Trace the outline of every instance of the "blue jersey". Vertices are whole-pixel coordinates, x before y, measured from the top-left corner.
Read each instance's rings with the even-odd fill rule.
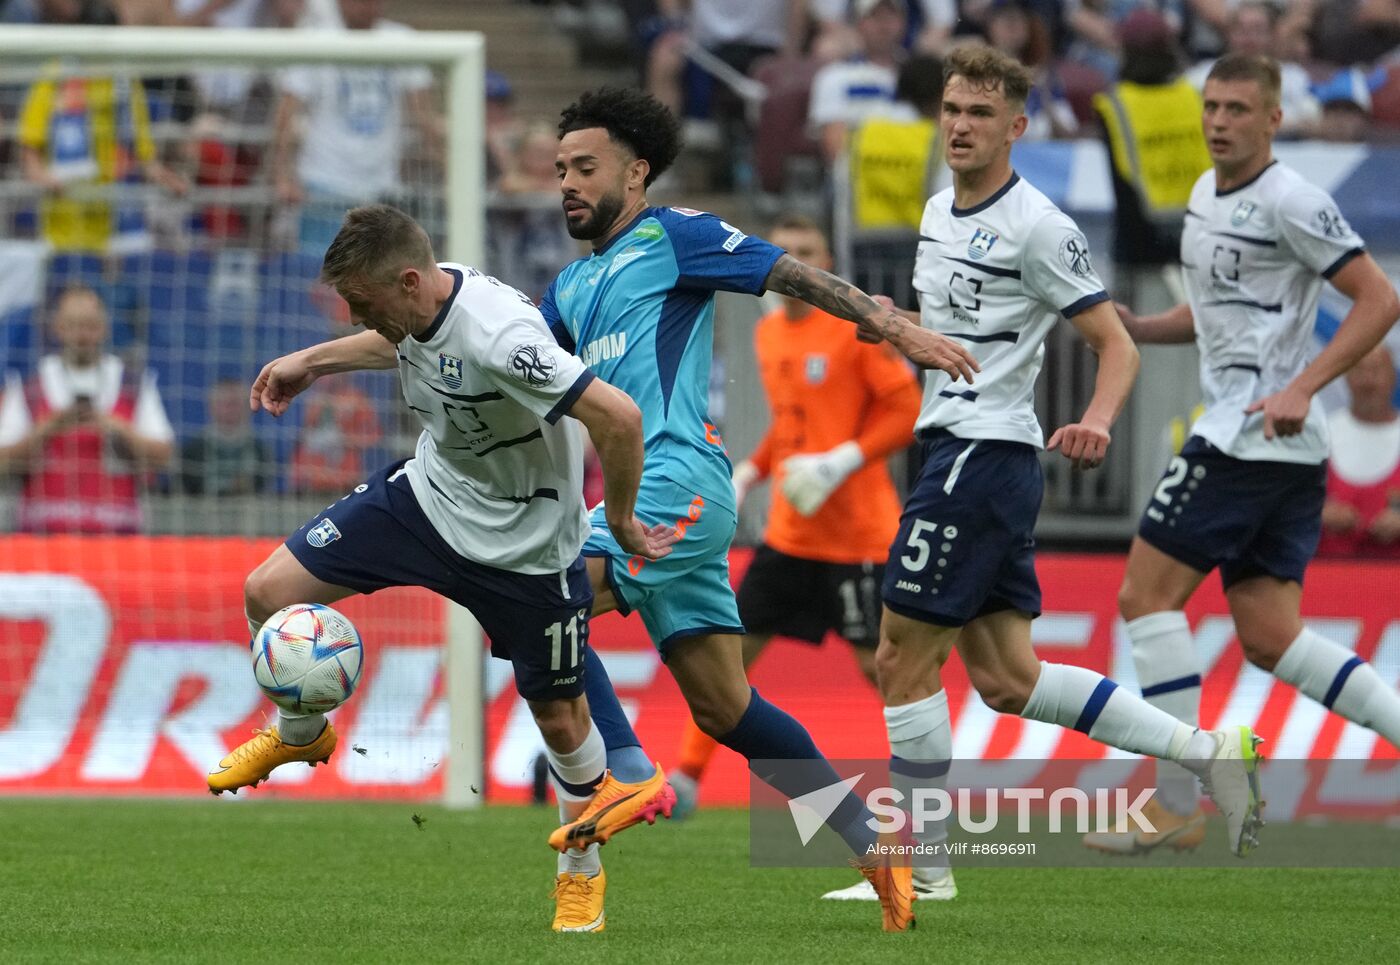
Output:
[[[565,267],[546,292],[539,308],[562,346],[578,355],[596,375],[630,395],[642,411],[645,442],[645,476],[660,476],[733,509],[731,468],[721,440],[708,415],[715,291],[724,290],[758,295],[783,249],[749,236],[712,215],[682,208],[648,208],[598,251]]]

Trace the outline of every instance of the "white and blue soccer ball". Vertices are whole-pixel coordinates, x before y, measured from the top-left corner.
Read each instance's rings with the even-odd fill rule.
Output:
[[[277,611],[265,622],[252,643],[253,666],[256,680],[266,696],[280,707],[296,715],[326,713],[341,705],[353,694],[363,668],[363,646],[357,630],[345,616],[330,607],[318,604],[295,604]]]

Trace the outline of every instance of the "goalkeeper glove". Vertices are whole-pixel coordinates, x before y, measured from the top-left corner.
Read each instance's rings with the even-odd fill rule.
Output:
[[[783,461],[784,477],[782,487],[783,493],[795,510],[803,516],[810,516],[817,512],[830,496],[849,476],[863,465],[864,457],[859,445],[854,441],[848,441],[824,453],[795,455]]]

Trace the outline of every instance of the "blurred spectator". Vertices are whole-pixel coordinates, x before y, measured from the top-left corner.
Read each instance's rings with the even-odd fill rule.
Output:
[[[370,398],[346,378],[323,378],[306,399],[304,426],[292,459],[292,487],[296,493],[328,496],[343,495],[362,480],[365,474],[364,449],[378,442],[381,436],[379,421]]]
[[[1367,140],[1372,118],[1372,93],[1386,82],[1388,70],[1381,68],[1368,72],[1356,66],[1343,70],[1313,87],[1311,92],[1321,104],[1321,120],[1317,127],[1317,134],[1321,139],[1339,143],[1361,142]]]
[[[942,162],[937,146],[943,79],[942,60],[930,55],[915,55],[900,68],[896,88],[896,99],[886,117],[871,117],[857,126],[850,140],[851,227],[857,231],[885,231],[895,228],[917,231],[928,197],[934,193],[934,178]],[[861,239],[854,236],[852,243],[860,245]],[[910,247],[902,237],[898,244]]]
[[[852,7],[861,44],[860,53],[848,60],[823,66],[814,77],[808,119],[813,135],[819,139],[827,162],[834,162],[846,149],[848,131],[868,118],[887,113],[894,102],[898,68],[904,56],[903,40],[905,32],[907,8],[904,0],[853,0]]]
[[[558,193],[558,175],[554,166],[558,152],[558,134],[553,126],[543,122],[537,122],[528,126],[518,140],[518,148],[506,159],[504,172],[498,183],[498,190],[507,194],[549,194],[552,200]],[[551,205],[551,215],[557,219],[557,213]]]
[[[100,0],[6,0],[0,7],[0,23],[34,23],[84,25],[110,25],[116,22],[115,17],[108,4]]]
[[[794,55],[800,47],[804,8],[799,0],[760,2],[753,0],[656,0],[657,13],[647,63],[647,90],[679,116],[697,119],[710,119],[717,88],[711,74],[691,63],[687,49],[691,41],[740,74],[748,74],[754,62],[762,56],[780,52]]]
[[[538,121],[528,127],[519,142],[519,148],[497,186],[497,196],[487,211],[487,249],[492,271],[537,301],[561,269],[579,255],[579,243],[569,236],[565,222],[559,215],[559,195],[555,161],[558,151],[558,135],[553,125]]]
[[[1135,311],[1162,310],[1179,300],[1164,289],[1163,266],[1177,264],[1183,218],[1194,184],[1211,163],[1202,131],[1202,100],[1192,83],[1179,75],[1177,47],[1167,20],[1155,12],[1139,11],[1123,22],[1120,36],[1124,53],[1122,79],[1093,100],[1107,139],[1115,198],[1113,256],[1116,264],[1115,283]]]
[[[411,119],[424,144],[414,163],[441,164],[445,128],[431,101],[432,74],[425,68],[351,67],[337,66],[296,67],[283,72],[275,123],[274,172],[278,200],[287,205],[301,205],[298,239],[303,252],[322,254],[339,229],[346,209],[370,200],[393,200],[402,192],[400,169],[404,160],[405,116]],[[401,33],[411,28],[381,17],[384,0],[339,0],[339,11],[346,29]]]
[[[1400,413],[1395,404],[1397,377],[1395,362],[1384,343],[1370,352],[1345,375],[1351,397],[1349,407],[1334,412],[1328,421],[1331,442],[1326,501],[1323,511],[1323,534],[1317,555],[1321,557],[1377,557],[1400,558]]]
[[[1050,30],[1040,15],[1032,11],[1024,0],[993,0],[986,22],[986,40],[990,45],[1015,58],[1031,70],[1035,82],[1024,108],[1029,122],[1022,140],[1038,140],[1073,137],[1077,131],[1078,122],[1054,67]]]
[[[844,58],[857,54],[860,49],[860,40],[851,23],[852,6],[850,0],[807,0],[808,14],[814,26],[811,55],[825,62]],[[960,18],[960,4],[955,0],[917,0],[908,6],[909,24],[906,30],[906,45],[921,53],[939,54],[944,51]],[[964,8],[975,4],[962,3]]]
[[[142,85],[125,76],[66,76],[62,66],[54,62],[28,90],[19,116],[17,136],[24,179],[46,191],[39,208],[41,236],[59,251],[106,251],[145,233],[142,204],[114,203],[101,186],[148,180],[179,196],[187,192],[189,182],[159,161],[151,136],[147,99]],[[41,0],[40,12],[45,23],[78,23],[86,8],[75,0]]]
[[[192,495],[233,496],[260,493],[268,489],[271,460],[270,452],[252,433],[247,386],[240,380],[226,379],[218,382],[209,390],[209,421],[197,436],[186,441],[180,449],[180,478],[183,491]]]
[[[1120,57],[1125,61],[1131,56],[1122,47],[1120,34],[1127,20],[1138,13],[1151,12],[1159,14],[1165,21],[1171,37],[1195,57],[1217,55],[1221,48],[1220,34],[1226,29],[1233,0],[1064,0],[1064,17],[1072,38],[1068,53],[1069,59],[1093,68],[1110,78],[1118,76]]]
[[[1281,75],[1281,106],[1283,117],[1280,134],[1301,137],[1311,136],[1321,115],[1321,105],[1310,89],[1310,81],[1306,70],[1299,64],[1287,61],[1280,48],[1279,37],[1280,9],[1270,3],[1253,0],[1234,7],[1226,35],[1226,52],[1231,53],[1270,56],[1278,61]],[[1203,90],[1206,78],[1215,62],[1215,57],[1199,61],[1185,73],[1198,91]]]
[[[106,308],[93,290],[76,286],[65,291],[53,309],[52,329],[60,350],[40,359],[35,377],[26,386],[15,373],[8,373],[0,413],[0,463],[23,479],[15,526],[21,531],[56,533],[129,533],[139,531],[143,522],[138,493],[144,472],[165,467],[172,454],[174,434],[167,417],[152,372],[133,372],[116,356],[105,352],[109,328]]]
[[[1400,0],[1320,0],[1311,24],[1312,55],[1318,60],[1340,66],[1372,63],[1392,52],[1400,43]]]
[[[519,122],[513,109],[513,91],[507,79],[497,71],[487,70],[486,76],[485,138],[487,150],[486,155],[486,180],[488,187],[497,186],[500,179],[514,167],[521,134]],[[553,159],[551,155],[550,169],[553,173]]]

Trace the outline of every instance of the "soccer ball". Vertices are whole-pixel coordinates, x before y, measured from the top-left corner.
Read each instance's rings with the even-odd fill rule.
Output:
[[[352,694],[358,682],[363,664],[363,650],[360,636],[348,619],[334,609],[318,604],[295,604],[277,611],[264,624],[252,643],[254,676],[266,696],[280,707],[296,715],[326,713],[344,703]]]

